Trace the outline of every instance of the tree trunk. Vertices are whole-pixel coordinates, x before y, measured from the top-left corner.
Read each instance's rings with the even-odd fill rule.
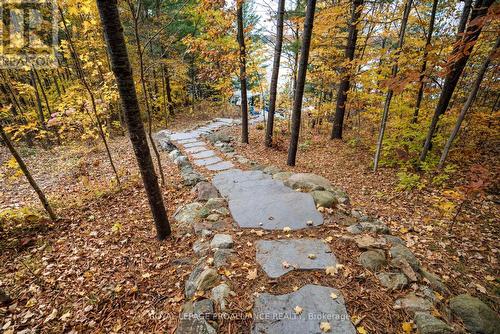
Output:
[[[99,116],[97,110],[95,98],[94,93],[89,83],[87,80],[76,49],[73,43],[71,35],[67,26],[66,22],[62,8],[58,5],[58,9],[63,25],[64,29],[73,59],[75,63],[75,67],[77,76],[81,81],[88,93],[91,101],[92,110],[95,117],[95,124],[98,129],[99,134],[103,143],[112,169],[115,175],[118,185],[121,186],[121,184],[118,173],[115,166],[102,124]],[[92,122],[94,122],[89,112],[87,111],[88,115]]]
[[[274,125],[274,117],[276,105],[277,91],[277,87],[279,76],[280,59],[282,50],[283,34],[283,25],[285,6],[285,0],[279,0],[278,6],[277,19],[277,31],[274,55],[273,68],[271,80],[270,91],[269,110],[268,114],[265,144],[268,148],[272,146]]]
[[[33,65],[32,71],[33,70],[35,76],[38,83],[47,108],[48,117],[50,118],[52,113],[51,110],[49,102],[47,96],[45,92],[45,88],[43,86],[39,75],[37,71]]]
[[[147,120],[148,124],[147,131],[149,140],[157,161],[158,171],[160,175],[161,183],[163,187],[165,184],[165,180],[159,152],[155,144],[154,139],[152,133],[152,112],[150,103],[148,95],[148,88],[146,82],[144,66],[144,49],[141,44],[139,32],[139,18],[134,7],[130,1],[128,2],[133,19],[135,40],[136,40],[137,54],[139,62],[140,81],[141,83],[143,95],[147,116]]]
[[[248,116],[247,93],[246,68],[246,53],[244,37],[243,26],[243,0],[238,1],[237,8],[237,34],[240,51],[240,74],[241,96],[242,129],[242,143],[249,144],[248,123]]]
[[[44,194],[37,184],[32,176],[23,160],[14,147],[10,141],[6,133],[4,131],[3,126],[0,122],[0,136],[2,140],[9,150],[13,157],[14,157],[20,168],[30,184],[37,194],[44,208],[48,214],[52,221],[56,221],[58,220],[57,216],[56,216]]]
[[[331,139],[342,139],[342,134],[345,110],[345,106],[347,102],[347,95],[350,86],[351,68],[351,63],[342,71],[343,76],[339,86],[334,121],[331,135]],[[363,0],[354,0],[352,6],[351,21],[350,21],[348,39],[345,51],[345,60],[351,62],[354,58],[356,46],[358,30],[357,29],[357,24],[362,10]]]
[[[498,38],[491,52],[486,60],[483,64],[472,87],[472,89],[466,101],[461,110],[454,128],[443,150],[439,163],[438,167],[441,169],[447,157],[452,144],[456,137],[460,129],[462,123],[475,98],[480,87],[481,83],[493,56],[496,52],[499,46],[500,42],[500,38]]]
[[[462,13],[457,30],[457,40],[461,39],[461,35],[465,30],[470,13],[472,5],[473,0],[465,0],[464,2],[464,6],[462,12]]]
[[[165,87],[168,106],[169,116],[174,116],[175,114],[173,102],[171,94],[170,73],[169,75],[168,66],[167,68],[165,64],[164,68]]]
[[[39,116],[41,127],[45,130],[46,130],[45,121],[45,117],[44,117],[42,105],[37,85],[37,83],[33,69],[30,72],[30,76],[32,85],[34,89],[35,95],[35,101]]]
[[[487,14],[488,9],[494,2],[494,0],[476,0],[464,34],[453,50],[450,58],[452,59],[450,65],[448,63],[449,71],[445,79],[440,97],[434,113],[422,151],[419,158],[420,162],[424,161],[431,146],[432,141],[436,128],[440,116],[445,113],[457,84],[473,49],[475,43],[481,33],[483,22],[478,22],[479,19]],[[471,25],[472,20],[475,24]]]
[[[163,240],[172,233],[171,231],[161,192],[158,183],[147,141],[146,135],[140,115],[140,111],[131,69],[121,23],[117,6],[117,0],[98,0],[97,3],[101,20],[105,33],[108,50],[112,65],[112,69],[115,75],[129,132],[135,155],[137,160],[156,227],[158,240]]]
[[[435,18],[438,2],[440,0],[433,0],[433,3],[431,15],[426,42],[424,49],[423,60],[420,72],[419,81],[419,89],[417,94],[417,98],[412,123],[417,123],[418,119],[419,112],[423,96],[424,86],[424,81],[425,73],[427,65],[427,59],[429,51],[429,48],[431,44],[432,36],[434,28]]]
[[[316,0],[308,0],[304,25],[304,29],[302,42],[296,88],[292,113],[292,119],[290,144],[289,146],[287,164],[290,166],[295,166],[300,130],[302,102],[306,77],[310,46],[314,20]]]
[[[379,131],[379,135],[374,159],[374,165],[373,169],[374,173],[377,170],[385,132],[391,101],[394,93],[393,89],[389,86],[387,93],[382,117]],[[412,0],[408,0],[405,6],[402,20],[399,35],[397,47],[395,63],[393,64],[391,73],[391,77],[395,78],[398,72],[398,67],[397,60],[401,51],[404,41],[405,32],[409,15],[412,5]]]

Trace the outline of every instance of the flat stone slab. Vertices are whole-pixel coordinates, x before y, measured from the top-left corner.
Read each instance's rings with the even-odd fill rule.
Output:
[[[282,181],[274,180],[271,176],[258,171],[252,171],[230,170],[216,175],[213,179],[213,184],[223,196],[228,198],[229,208],[234,219],[239,226],[245,228],[261,228],[269,230],[283,229],[285,227],[295,230],[323,224],[323,217],[317,210],[311,194],[297,192],[283,185]]]
[[[189,148],[198,146],[202,146],[206,144],[205,143],[200,141],[196,141],[196,142],[189,143],[182,145],[186,148]]]
[[[202,151],[198,153],[192,154],[192,157],[195,159],[201,159],[211,157],[215,155],[215,152],[211,150],[206,150],[208,151]]]
[[[198,166],[205,166],[214,164],[222,161],[222,159],[216,156],[215,156],[204,159],[200,159],[194,160],[194,164]]]
[[[234,164],[228,161],[223,161],[218,163],[206,166],[207,169],[211,171],[221,171],[233,168],[234,166]]]
[[[188,132],[174,133],[170,135],[170,139],[174,141],[176,141],[188,139],[194,139],[199,137],[199,133],[192,131],[194,132]]]
[[[185,151],[189,153],[196,153],[204,151],[205,151],[208,149],[204,146],[198,146],[194,147],[186,148]]]
[[[314,334],[321,334],[324,332],[320,328],[321,323],[328,322],[331,329],[328,333],[333,334],[356,334],[356,331],[347,312],[344,299],[339,291],[333,288],[315,285],[306,285],[297,291],[288,294],[280,295],[272,295],[267,293],[259,294],[256,298],[253,310],[253,318],[252,333],[255,334],[303,334],[307,333]],[[293,311],[296,306],[302,307],[302,311],[299,315]],[[334,299],[330,296],[333,292],[338,297]]]
[[[233,124],[234,120],[230,118],[216,118],[215,121],[218,122],[225,123],[227,125]]]
[[[177,142],[180,144],[185,144],[200,141],[196,138],[191,138],[193,139],[188,139],[178,140]]]
[[[293,239],[291,240],[260,240],[256,242],[257,253],[256,258],[262,268],[270,278],[277,278],[293,270],[316,270],[325,269],[329,266],[335,266],[337,262],[335,257],[326,243],[318,239]],[[282,264],[287,263],[287,268]]]

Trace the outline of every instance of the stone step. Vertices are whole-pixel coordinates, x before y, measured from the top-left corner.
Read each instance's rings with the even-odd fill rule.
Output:
[[[333,288],[316,285],[307,285],[294,292],[282,295],[273,295],[266,293],[259,294],[256,298],[253,310],[253,316],[252,333],[255,334],[303,334],[308,333],[355,334],[356,331],[347,312],[344,299],[339,291]],[[325,329],[321,330],[321,325]],[[330,330],[326,330],[327,325]]]
[[[223,196],[228,198],[229,208],[234,219],[240,227],[249,228],[261,228],[269,230],[275,230],[287,227],[293,230],[301,229],[310,226],[317,226],[323,224],[323,217],[316,209],[313,198],[310,194],[297,192],[283,185],[281,181],[273,180],[270,176],[259,171],[252,171],[230,170],[216,175],[213,179],[213,184]]]
[[[233,168],[234,166],[234,164],[228,161],[223,161],[218,163],[206,166],[207,169],[211,171],[221,171]]]
[[[323,270],[329,267],[334,267],[337,263],[336,258],[326,243],[318,239],[305,238],[303,239],[279,240],[260,240],[256,242],[257,253],[256,256],[257,261],[267,275],[271,278],[277,278],[293,270]]]
[[[214,157],[204,158],[206,159],[200,159],[194,160],[194,164],[198,166],[206,166],[221,162],[222,161],[223,161],[222,159],[216,156],[212,156]]]

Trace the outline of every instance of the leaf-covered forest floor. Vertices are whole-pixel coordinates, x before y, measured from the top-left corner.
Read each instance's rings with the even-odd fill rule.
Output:
[[[353,207],[381,219],[394,231],[398,231],[400,236],[429,269],[443,278],[454,294],[469,293],[490,301],[498,310],[500,299],[498,257],[499,259],[500,212],[498,188],[498,182],[500,174],[498,156],[488,158],[484,155],[474,157],[470,155],[466,161],[456,156],[454,163],[459,165],[458,170],[445,185],[438,187],[427,182],[422,190],[402,191],[397,189],[398,183],[397,170],[392,168],[380,168],[376,173],[372,173],[371,162],[373,158],[371,150],[363,147],[355,147],[344,141],[330,141],[327,129],[305,131],[301,142],[309,142],[307,146],[299,149],[296,167],[286,166],[288,141],[280,134],[277,138],[277,144],[272,150],[264,146],[264,129],[250,131],[250,145],[237,145],[238,153],[261,164],[274,165],[285,171],[302,172],[311,172],[325,177],[348,193]],[[471,197],[464,204],[458,216],[453,219],[462,199],[447,196],[448,192],[467,183],[470,177],[470,167],[477,163],[486,168],[489,179],[494,181],[485,193]],[[232,128],[225,131],[235,137],[240,137],[240,129]],[[442,210],[448,206],[452,202],[455,210],[449,215]],[[344,137],[354,137],[349,131]]]
[[[15,302],[8,307],[0,307],[0,329],[18,331],[29,328],[48,333],[74,330],[80,332],[174,332],[179,311],[184,301],[184,282],[194,266],[192,247],[195,237],[173,226],[173,238],[161,243],[154,239],[155,233],[130,144],[126,136],[111,139],[110,144],[123,183],[121,191],[111,182],[112,174],[102,148],[76,146],[55,148],[50,151],[23,148],[22,153],[34,175],[64,221],[49,223],[35,213],[14,211],[16,215],[0,228],[0,287],[9,293]],[[286,167],[286,148],[267,149],[262,145],[264,131],[251,127],[251,146],[235,145],[239,153],[262,164],[275,165],[284,170],[313,172],[324,176],[348,192],[353,207],[364,209],[367,213],[378,216],[402,237],[428,269],[441,276],[454,295],[466,292],[477,295],[498,311],[498,223],[499,211],[497,194],[492,194],[473,200],[466,205],[451,229],[439,206],[444,189],[428,187],[410,192],[397,191],[396,169],[383,168],[374,175],[369,166],[371,152],[340,142],[327,140],[327,135],[304,135],[311,138],[309,145],[299,151],[297,168]],[[395,299],[405,294],[384,292],[377,279],[357,263],[358,248],[341,238],[344,227],[335,222],[343,218],[335,213],[323,227],[306,231],[294,232],[294,236],[333,237],[332,250],[346,269],[334,278],[321,272],[290,273],[280,280],[271,280],[256,266],[254,241],[258,238],[255,231],[234,229],[229,222],[226,232],[233,235],[237,256],[231,267],[221,273],[227,276],[236,294],[229,300],[230,310],[246,315],[251,311],[254,292],[284,293],[308,283],[318,283],[340,289],[345,297],[348,310],[371,333],[401,332],[401,323],[411,318],[392,308]],[[12,179],[10,169],[2,167],[0,181],[0,208],[38,204],[35,195],[23,177]],[[179,205],[194,201],[194,194],[181,184],[178,168],[161,153],[167,185],[162,188],[170,218]],[[249,329],[250,318],[224,322],[221,327],[222,333],[239,333]],[[202,117],[195,121],[188,117],[180,117],[170,127],[178,129],[189,127],[208,118]],[[283,232],[266,233],[267,238],[286,238]],[[1,165],[10,158],[3,148],[0,154]],[[226,131],[238,138],[239,128],[231,128]],[[247,276],[255,269],[259,269],[255,279]],[[458,181],[464,178],[460,173],[453,178]]]

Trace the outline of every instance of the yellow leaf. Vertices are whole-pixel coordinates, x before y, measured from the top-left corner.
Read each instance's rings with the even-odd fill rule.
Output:
[[[302,307],[301,309],[301,307],[297,305],[294,309],[294,312],[298,315],[300,315],[302,313],[303,309]]]
[[[316,259],[316,255],[311,253],[312,254],[308,254],[308,258],[311,259]]]
[[[335,300],[336,299],[338,298],[337,294],[336,294],[332,292],[330,295],[331,298]]]
[[[331,325],[327,322],[321,322],[320,326],[320,330],[325,333],[328,332],[330,332],[331,328]]]
[[[287,261],[283,261],[282,264],[283,267],[287,269],[291,266],[290,265]]]
[[[358,326],[356,329],[359,334],[368,334],[368,331],[362,326]]]
[[[37,302],[37,300],[33,298],[32,298],[28,300],[25,306],[25,307],[29,308],[34,306]]]
[[[404,333],[409,334],[411,333],[413,327],[411,323],[409,322],[403,322],[402,324],[402,328],[404,332]]]
[[[291,228],[287,226],[283,228],[283,232],[287,233],[291,231]]]
[[[442,301],[444,298],[441,294],[435,291],[434,290],[434,294],[436,298],[440,301]]]
[[[431,314],[435,317],[441,317],[441,315],[439,311],[437,309],[433,308],[431,312]]]

